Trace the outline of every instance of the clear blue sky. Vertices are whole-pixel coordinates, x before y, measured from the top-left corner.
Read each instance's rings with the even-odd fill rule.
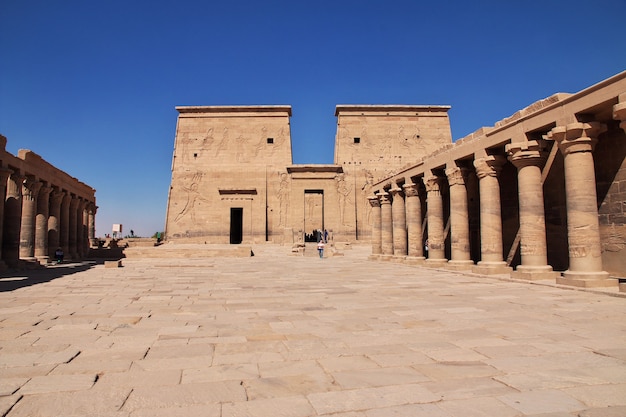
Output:
[[[292,106],[292,142],[294,163],[333,163],[335,123],[335,104],[420,104],[451,105],[450,118],[455,141],[482,126],[488,126],[533,102],[557,92],[576,92],[626,69],[626,0],[564,1],[410,1],[328,0],[306,1],[109,0],[97,2],[81,0],[1,0],[0,5],[0,131],[8,139],[7,150],[29,149],[97,190],[97,235],[109,233],[114,222],[144,237],[163,230],[177,114],[175,105],[200,105],[287,104]]]

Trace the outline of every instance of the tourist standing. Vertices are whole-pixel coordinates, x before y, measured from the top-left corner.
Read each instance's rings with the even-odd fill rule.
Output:
[[[317,248],[319,253],[319,257],[322,258],[323,258],[324,246],[325,246],[323,240],[320,240],[317,245]]]

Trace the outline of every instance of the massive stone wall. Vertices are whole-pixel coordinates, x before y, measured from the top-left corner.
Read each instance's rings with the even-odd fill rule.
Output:
[[[168,203],[166,238],[171,241],[189,241],[213,243],[247,243],[267,241],[289,243],[302,240],[316,230],[328,230],[334,240],[351,241],[369,239],[371,227],[370,208],[367,197],[375,180],[421,157],[427,152],[451,141],[447,106],[337,106],[338,127],[335,145],[335,163],[328,165],[296,165],[292,163],[289,120],[291,113],[290,106],[203,106],[199,107],[178,107],[179,114],[172,168],[172,179]]]

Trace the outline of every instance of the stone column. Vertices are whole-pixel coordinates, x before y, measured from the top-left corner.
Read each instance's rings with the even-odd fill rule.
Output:
[[[70,203],[72,198],[69,192],[65,192],[62,200],[61,207],[60,235],[60,245],[65,255],[65,259],[69,260],[70,258],[69,240],[70,228]]]
[[[54,258],[54,253],[59,246],[60,248],[60,239],[61,207],[62,201],[66,194],[58,189],[56,187],[52,192],[49,201],[48,233],[48,248],[49,246],[48,254],[49,258]]]
[[[564,157],[564,165],[569,251],[569,269],[563,273],[563,276],[557,279],[557,283],[582,287],[617,286],[617,280],[609,279],[609,274],[603,270],[598,215],[596,186],[594,164],[592,153],[598,135],[606,130],[606,126],[598,122],[582,123],[578,122],[556,127],[549,132],[548,137],[556,141]]]
[[[52,188],[48,186],[42,186],[39,191],[37,202],[35,225],[35,247],[34,254],[38,261],[43,264],[47,263],[49,258],[48,254],[49,250],[48,245],[48,228],[49,206],[49,198]]]
[[[381,238],[382,260],[390,260],[393,255],[393,234],[392,215],[392,211],[390,195],[385,192],[381,192],[379,195],[381,207]]]
[[[72,194],[69,206],[69,223],[68,227],[69,229],[68,240],[69,252],[67,252],[70,258],[75,261],[79,259],[79,255],[77,252],[78,219],[77,213],[78,207],[80,202],[78,197]]]
[[[9,267],[16,267],[19,262],[20,236],[22,207],[22,184],[24,177],[16,173],[14,173],[9,176],[7,183],[6,196],[4,211],[3,253],[2,251],[3,259]]]
[[[0,167],[0,271],[5,270],[7,266],[3,259],[2,252],[2,248],[4,232],[4,222],[5,204],[7,192],[7,182],[10,176],[13,171],[6,168]]]
[[[419,197],[419,189],[417,184],[411,183],[403,185],[406,202],[406,211],[407,233],[408,243],[406,259],[408,263],[417,264],[423,263],[424,259],[423,250],[422,220],[421,203]]]
[[[20,235],[20,242],[19,255],[22,260],[35,261],[35,221],[37,206],[37,199],[42,183],[32,178],[27,178],[22,184],[22,211]]]
[[[498,175],[507,159],[503,156],[497,155],[476,159],[474,164],[479,182],[480,214],[481,252],[481,261],[471,269],[475,272],[486,274],[495,274],[510,273],[511,269],[503,259],[502,221],[501,216],[500,189]]]
[[[469,216],[467,196],[467,192],[465,184],[465,179],[468,172],[467,168],[453,167],[445,170],[448,180],[450,196],[450,218],[451,252],[451,258],[446,267],[453,269],[469,269],[475,264],[471,259],[469,233]]]
[[[547,246],[542,179],[542,170],[547,158],[547,154],[545,141],[539,140],[509,144],[505,147],[509,155],[509,159],[518,170],[519,213],[520,221],[520,243],[521,263],[511,275],[515,277],[529,280],[554,279],[558,276],[547,263]]]
[[[372,218],[372,227],[371,238],[372,250],[371,259],[378,259],[382,253],[381,230],[381,206],[380,201],[378,197],[374,195],[375,196],[369,196],[368,199],[369,203],[372,208],[371,214]]]
[[[406,220],[405,203],[403,194],[401,188],[396,186],[389,191],[392,195],[392,213],[394,258],[398,260],[404,260],[407,254],[407,241]]]
[[[96,206],[94,202],[90,202],[88,206],[88,237],[90,246],[97,247],[95,232],[95,217],[97,210],[98,206]]]
[[[79,198],[79,202],[77,206],[77,254],[79,259],[86,257],[87,241],[87,222],[88,220],[86,215],[85,210],[87,203],[83,198]]]
[[[445,241],[444,230],[443,207],[443,201],[441,193],[442,178],[435,176],[431,176],[426,179],[427,202],[428,230],[428,257],[425,264],[432,267],[445,265],[448,261],[445,257]]]

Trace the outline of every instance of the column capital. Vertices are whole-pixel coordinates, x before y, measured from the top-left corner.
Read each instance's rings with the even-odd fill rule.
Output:
[[[406,197],[414,197],[419,195],[419,193],[418,184],[412,183],[407,183],[402,186],[403,190]]]
[[[39,196],[44,198],[46,197],[52,192],[53,188],[50,186],[46,185],[42,183],[42,184],[39,190]]]
[[[389,190],[389,191],[394,198],[398,196],[402,197],[402,189],[396,185],[397,186],[395,186]]]
[[[488,176],[493,177],[497,177],[501,171],[503,166],[506,162],[506,158],[502,155],[491,155],[476,159],[473,163],[476,170],[477,175],[480,180]]]
[[[626,101],[613,105],[613,119],[620,121],[620,128],[622,128],[626,133]]]
[[[446,177],[447,175],[448,182],[450,186],[459,185],[465,185],[465,181],[468,173],[468,169],[463,167],[454,166],[445,170]]]
[[[30,177],[26,177],[22,182],[22,196],[27,199],[34,199],[38,194],[40,189],[43,185],[43,183]]]
[[[441,182],[442,178],[438,176],[434,175],[433,175],[426,178],[425,179],[425,183],[426,191],[429,192],[439,192],[441,189]]]
[[[534,141],[518,142],[506,145],[506,150],[509,155],[509,160],[519,169],[528,166],[534,166],[543,167],[547,159],[548,154],[547,149],[547,141],[543,140],[532,140]]]
[[[6,186],[6,183],[9,177],[13,172],[13,170],[7,168],[1,167],[0,168],[0,181],[2,184],[2,186]]]
[[[579,122],[568,124],[564,126],[557,126],[548,133],[548,138],[556,141],[560,149],[564,154],[580,152],[591,152],[595,146],[598,136],[607,130],[606,124],[598,122],[589,122],[585,123]]]
[[[66,192],[61,190],[57,187],[53,187],[50,198],[52,203],[58,205],[60,205],[62,201],[66,194]]]
[[[375,195],[372,195],[367,197],[369,203],[371,207],[380,207],[380,201],[379,197]]]
[[[386,192],[382,192],[378,194],[380,201],[381,205],[384,204],[391,204],[391,199],[390,195]]]

